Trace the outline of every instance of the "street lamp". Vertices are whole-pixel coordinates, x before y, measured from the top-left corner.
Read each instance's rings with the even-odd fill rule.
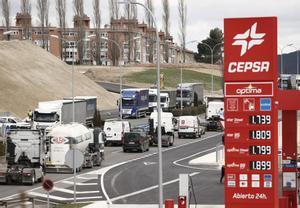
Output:
[[[283,52],[285,48],[289,47],[293,47],[293,44],[289,43],[291,44],[288,44],[281,48],[279,48],[281,53],[281,58],[280,56],[281,60],[280,58],[281,65],[280,70],[281,68],[280,78],[281,82],[280,80],[282,90],[283,88],[283,80],[281,75],[283,74]],[[297,70],[298,73],[298,68]],[[298,63],[297,66],[298,67]],[[298,59],[298,56],[297,57]]]
[[[75,121],[75,109],[74,92],[74,63],[75,49],[75,45],[73,46],[72,67],[72,123],[76,122]],[[75,161],[76,159],[75,150],[73,147],[73,165],[74,183],[74,201],[76,204],[76,172]],[[70,41],[56,35],[51,35],[49,36],[58,39],[60,39],[66,42]],[[89,39],[82,39],[75,41],[76,45],[81,41],[89,41]],[[72,143],[72,140],[71,141]]]
[[[119,105],[120,106],[119,113],[120,119],[122,122],[122,81],[123,77],[121,64],[120,62],[120,58],[122,54],[122,51],[119,43],[114,40],[110,39],[106,37],[100,37],[100,39],[102,39],[106,41],[109,41],[116,45],[119,51],[119,55],[120,54],[118,59],[120,75],[119,77],[120,81],[120,89],[119,87],[120,92]],[[90,38],[92,37],[96,37],[96,35],[95,34],[87,36]]]
[[[158,123],[157,127],[158,147],[158,160],[159,166],[158,170],[159,180],[159,208],[163,208],[163,184],[162,186],[163,181],[162,160],[161,136],[161,115],[160,94],[160,42],[157,24],[156,19],[154,15],[150,9],[148,7],[141,3],[129,0],[125,0],[121,2],[117,2],[120,4],[127,4],[125,5],[134,4],[139,5],[143,7],[144,9],[148,11],[152,18],[155,26],[156,33],[156,37],[157,41],[156,40],[157,52],[157,119]]]

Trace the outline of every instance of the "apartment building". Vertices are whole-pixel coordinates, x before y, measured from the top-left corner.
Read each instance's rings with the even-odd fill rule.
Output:
[[[73,21],[73,28],[43,27],[32,26],[31,16],[28,14],[17,13],[15,26],[10,27],[8,32],[5,27],[0,26],[0,40],[12,39],[23,40],[30,40],[35,44],[44,48],[54,55],[68,63],[74,62],[84,64],[96,64],[96,57],[97,47],[99,47],[100,53],[100,61],[102,65],[112,65],[137,63],[144,64],[156,63],[157,56],[156,35],[156,29],[150,28],[144,23],[140,23],[135,19],[129,19],[121,18],[116,20],[112,19],[110,25],[106,25],[100,29],[97,36],[97,30],[90,25],[90,19],[86,14],[82,17],[74,16]],[[168,52],[168,63],[177,64],[182,60],[182,50],[177,44],[173,42],[173,37],[168,34],[167,39],[164,33],[159,31],[160,47],[160,59],[161,63],[167,63],[164,59],[165,55],[165,44],[167,44]],[[186,50],[186,59],[189,63],[194,62],[194,55],[192,51]]]

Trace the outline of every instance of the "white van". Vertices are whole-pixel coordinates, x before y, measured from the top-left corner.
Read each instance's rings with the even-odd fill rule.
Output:
[[[169,135],[173,136],[174,138],[174,120],[175,120],[172,113],[168,112],[161,112],[161,126],[165,128],[165,132]],[[153,119],[153,123],[154,125],[153,127],[155,130],[158,124],[157,119],[157,111],[155,111],[150,114],[150,119]]]
[[[223,116],[224,110],[224,102],[222,101],[212,101],[208,103],[206,111],[206,120],[210,120],[211,119],[215,116],[223,117],[224,119],[224,114]]]
[[[202,131],[201,127],[200,126],[200,121],[198,117],[196,116],[181,116],[179,117],[178,132],[178,136],[179,138],[188,137],[192,137],[194,138],[201,137]]]
[[[106,135],[106,139],[105,144],[112,143],[121,144],[122,142],[122,138],[125,132],[130,132],[130,123],[127,121],[121,121],[114,120],[110,121],[105,121],[104,127],[104,131]]]

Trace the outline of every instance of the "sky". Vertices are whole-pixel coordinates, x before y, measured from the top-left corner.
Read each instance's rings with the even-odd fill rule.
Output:
[[[300,49],[300,0],[223,0],[185,0],[187,5],[187,42],[197,40],[195,41],[200,41],[208,37],[210,30],[217,27],[221,28],[223,31],[223,24],[224,18],[241,17],[274,16],[278,17],[278,46],[282,48],[288,44],[293,44],[294,47],[289,47],[285,48],[284,52],[290,52],[296,49],[295,48]],[[178,0],[169,0],[170,5],[171,21],[170,29],[176,43],[180,44],[179,39]],[[101,7],[102,25],[109,24],[109,13],[108,0],[100,0]],[[162,0],[153,0],[156,18],[159,29],[162,29]],[[52,26],[57,26],[57,17],[55,9],[55,0],[50,0],[50,22]],[[15,21],[15,15],[20,9],[20,0],[10,0],[11,4],[11,20],[13,24]],[[72,27],[73,6],[72,4],[73,0],[67,0],[68,7],[67,12],[68,26]],[[84,0],[85,6],[85,13],[90,16],[93,24],[93,8],[92,4],[93,0]],[[39,24],[38,20],[36,17],[36,0],[31,0],[33,5],[32,8],[33,22],[34,26]],[[142,7],[138,5],[139,20],[144,21],[144,11]],[[196,51],[196,43],[188,44],[187,48]],[[136,0],[141,3],[144,3],[144,0]]]

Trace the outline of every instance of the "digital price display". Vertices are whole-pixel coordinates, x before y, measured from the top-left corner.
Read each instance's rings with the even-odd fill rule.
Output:
[[[272,153],[272,147],[270,146],[258,146],[254,145],[249,147],[249,151],[250,155],[271,155]]]
[[[250,170],[254,170],[261,171],[271,170],[271,161],[250,161],[250,165],[249,166]]]
[[[269,115],[251,115],[253,116],[249,116],[249,124],[264,125],[272,124],[271,123],[271,116]]]
[[[271,130],[250,130],[249,133],[249,137],[250,139],[259,140],[267,140],[271,139]]]

